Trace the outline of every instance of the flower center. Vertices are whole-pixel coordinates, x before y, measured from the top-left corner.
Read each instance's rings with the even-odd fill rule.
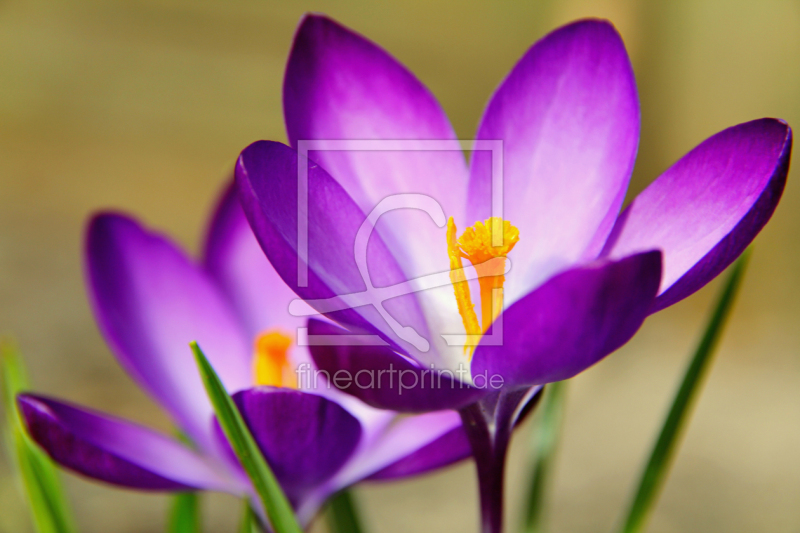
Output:
[[[261,385],[292,388],[297,388],[297,378],[289,362],[288,353],[292,344],[292,339],[287,333],[273,328],[258,335],[254,343],[253,372],[255,385]]]
[[[460,237],[456,239],[457,229],[451,216],[447,228],[448,255],[450,260],[450,278],[453,285],[458,308],[467,334],[470,338],[463,351],[470,357],[479,338],[502,312],[505,259],[519,240],[519,230],[508,222],[496,217],[492,217],[465,229]],[[481,299],[481,326],[478,321],[471,298],[469,286],[463,271],[462,258],[468,259],[478,273]],[[502,243],[498,246],[493,246],[492,238],[493,232],[502,232]],[[499,257],[501,261],[489,261]]]

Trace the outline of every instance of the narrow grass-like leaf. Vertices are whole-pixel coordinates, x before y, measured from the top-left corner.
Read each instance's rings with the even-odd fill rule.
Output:
[[[170,533],[198,533],[202,531],[200,512],[200,494],[196,492],[180,492],[171,497],[167,531]],[[189,447],[193,447],[193,442],[186,434],[179,430],[175,432],[176,438]]]
[[[257,525],[257,519],[248,500],[244,500],[244,506],[241,520],[238,529],[238,533],[257,533],[260,531]]]
[[[70,533],[75,531],[74,522],[55,466],[51,460],[26,434],[15,401],[16,395],[28,388],[27,374],[20,356],[11,342],[3,340],[0,344],[0,390],[5,420],[4,436],[7,450],[17,468],[30,509],[36,531],[40,533]]]
[[[663,484],[693,402],[701,389],[702,379],[711,361],[711,358],[721,336],[726,320],[729,315],[749,258],[749,249],[733,266],[700,342],[687,369],[656,443],[641,477],[639,485],[624,523],[620,531],[624,533],[637,533],[642,531]]]
[[[222,429],[260,498],[271,525],[276,533],[302,533],[290,503],[281,489],[271,469],[264,458],[234,402],[225,389],[221,381],[196,342],[192,342],[191,346],[204,384]]]
[[[171,505],[168,528],[168,533],[201,533],[201,528],[199,496],[196,492],[184,492],[174,495],[171,499]]]
[[[557,447],[563,413],[566,383],[562,381],[547,385],[545,399],[540,411],[541,415],[534,430],[533,444],[534,456],[534,468],[528,491],[527,505],[525,509],[524,524],[523,530],[527,533],[540,533],[544,530],[542,520],[547,491],[555,453]]]
[[[328,525],[331,533],[363,533],[361,522],[353,494],[347,490],[343,490],[338,493],[331,499],[328,507],[327,516]]]

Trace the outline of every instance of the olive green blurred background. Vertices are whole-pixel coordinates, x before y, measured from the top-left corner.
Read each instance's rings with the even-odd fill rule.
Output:
[[[304,11],[323,11],[380,43],[413,70],[438,96],[461,138],[471,137],[487,97],[513,64],[537,38],[558,25],[586,15],[610,18],[619,28],[633,60],[641,93],[643,133],[632,190],[638,191],[692,146],[727,126],[763,116],[777,116],[800,125],[800,4],[787,1],[620,1],[512,2],[420,1],[396,3],[159,0],[117,1],[0,0],[0,331],[15,335],[28,361],[37,390],[97,407],[168,431],[168,421],[119,369],[96,330],[84,296],[81,269],[82,226],[92,211],[108,208],[122,209],[167,232],[196,252],[209,212],[239,150],[256,139],[285,139],[280,94],[284,64],[296,24]],[[774,219],[760,236],[738,305],[649,531],[653,532],[800,532],[800,263],[800,194],[792,176]],[[552,532],[609,532],[619,519],[718,286],[714,285],[649,321],[632,343],[570,383],[563,445],[557,461],[549,519]],[[476,490],[470,463],[421,479],[395,484],[362,486],[358,491],[372,532],[379,533],[418,531],[477,532]],[[65,479],[84,532],[155,532],[163,529],[166,498],[112,489],[69,475]],[[4,458],[0,458],[0,532],[23,532],[30,529]],[[531,446],[529,424],[516,436],[510,466],[509,519],[516,524]],[[209,496],[205,531],[233,531],[239,507],[231,497]]]

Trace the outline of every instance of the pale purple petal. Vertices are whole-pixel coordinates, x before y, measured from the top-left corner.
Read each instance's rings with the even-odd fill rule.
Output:
[[[502,155],[503,217],[520,229],[520,241],[512,255],[513,270],[506,287],[506,298],[512,302],[554,273],[585,259],[593,259],[602,247],[621,206],[633,167],[639,136],[639,108],[633,72],[621,38],[609,22],[597,20],[583,20],[558,29],[535,44],[518,63],[491,99],[478,130],[477,139],[503,141]],[[491,152],[475,151],[472,162],[466,225],[490,216],[492,197]]]
[[[298,219],[298,157],[295,151],[280,143],[260,141],[243,150],[236,167],[236,177],[242,206],[263,250],[285,283],[304,299],[321,299],[366,292],[367,285],[359,270],[357,261],[363,261],[374,287],[384,287],[406,281],[403,272],[378,235],[372,234],[361,258],[356,249],[356,235],[366,218],[349,196],[325,170],[313,163],[309,164],[307,196],[307,216]],[[414,345],[399,338],[372,304],[326,313],[330,318],[378,333],[401,350],[413,352]],[[427,326],[414,294],[410,293],[382,302],[386,310],[401,326],[413,328],[423,339],[428,337]],[[299,252],[299,228],[307,231],[308,252],[305,258]],[[298,265],[307,264],[308,284],[302,287],[298,285]],[[378,291],[373,290],[366,294],[376,295]]]
[[[283,281],[267,259],[249,225],[240,204],[236,187],[233,181],[226,189],[220,200],[209,228],[205,245],[204,262],[206,269],[230,299],[252,339],[267,329],[279,328],[292,333],[299,327],[305,327],[306,318],[292,316],[288,311],[289,303],[298,297]]]
[[[323,16],[309,15],[302,22],[297,32],[287,68],[284,86],[284,106],[288,137],[295,150],[306,140],[360,140],[414,141],[392,150],[388,144],[378,146],[379,151],[353,150],[319,150],[311,152],[310,157],[328,171],[345,189],[363,211],[368,213],[382,198],[399,193],[421,193],[438,200],[447,216],[462,217],[468,180],[465,159],[449,121],[434,97],[414,75],[377,45]],[[437,229],[426,214],[418,211],[403,210],[388,214],[378,228],[391,249],[403,250],[396,257],[410,277],[448,268],[444,232]],[[447,150],[432,149],[429,140],[443,141]]]
[[[294,390],[258,387],[234,394],[234,400],[260,448],[292,504],[298,505],[319,486],[328,481],[345,463],[356,449],[363,432],[357,419],[336,403],[318,395]]]
[[[388,464],[367,478],[371,480],[392,480],[421,474],[450,465],[471,456],[471,448],[463,429],[460,416],[454,411],[445,411],[419,415],[405,419],[397,423],[386,437],[381,448],[377,448],[372,455],[381,455],[384,460],[392,456],[398,459]]]
[[[693,293],[721,272],[749,245],[774,212],[785,186],[792,144],[792,133],[787,124],[776,119],[761,119],[729,128],[709,138],[677,162],[638,196],[619,218],[606,246],[604,256],[619,257],[647,249],[662,249],[664,256],[664,271],[659,295],[652,312],[667,307]]]
[[[420,413],[445,409],[457,409],[473,402],[484,395],[485,391],[472,386],[462,380],[468,373],[465,367],[462,373],[422,366],[413,363],[386,346],[356,345],[314,345],[310,347],[311,354],[318,369],[325,372],[335,387],[356,397],[370,406],[402,412]],[[345,334],[345,330],[331,324],[311,319],[309,323],[309,335],[331,336]]]
[[[160,236],[146,231],[130,218],[113,214],[103,214],[95,217],[89,225],[86,246],[86,269],[90,296],[99,326],[125,370],[166,409],[197,444],[209,452],[213,446],[211,419],[212,409],[201,381],[189,345],[192,340],[200,343],[230,392],[252,385],[250,343],[229,304],[206,273],[187,259],[172,243]]]
[[[658,251],[639,254],[616,261],[600,261],[560,273],[514,304],[502,314],[503,341],[501,345],[487,345],[485,340],[476,348],[471,367],[473,379],[489,380],[500,375],[506,387],[542,384],[567,379],[588,368],[629,340],[644,321],[655,298],[661,275],[661,255]]]
[[[453,411],[440,411],[400,419],[375,439],[367,441],[363,438],[358,448],[346,465],[330,480],[307,497],[297,511],[302,520],[307,521],[314,516],[322,505],[331,495],[364,479],[378,471],[392,466],[381,479],[389,479],[389,476],[402,477],[421,473],[425,470],[442,467],[464,458],[463,442],[457,437],[461,424],[460,417]],[[452,448],[444,449],[445,444],[452,444]],[[465,452],[469,456],[469,447]]]
[[[242,494],[245,490],[214,470],[209,463],[181,443],[146,428],[106,415],[44,397],[26,394],[18,396],[18,405],[30,435],[59,464],[86,476],[120,486],[142,490],[163,490],[174,491],[198,489],[220,490]]]

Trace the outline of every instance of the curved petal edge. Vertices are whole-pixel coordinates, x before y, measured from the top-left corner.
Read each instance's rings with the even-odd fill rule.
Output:
[[[178,491],[204,489],[231,491],[231,485],[215,473],[205,461],[180,443],[146,428],[115,418],[41,396],[25,394],[18,396],[17,403],[30,435],[54,460],[63,466],[86,476],[119,486],[141,490],[162,491]]]
[[[519,228],[521,239],[534,244],[522,256],[516,255],[514,279],[510,279],[505,294],[515,300],[556,272],[576,263],[594,259],[601,249],[619,212],[633,168],[639,140],[640,112],[633,70],[621,37],[612,24],[606,20],[589,19],[577,21],[557,29],[538,41],[520,60],[492,97],[479,126],[477,138],[502,140],[502,177],[504,191],[503,216]],[[494,170],[496,156],[485,150],[475,150],[472,158],[467,225],[492,215],[491,201],[499,170]]]
[[[627,257],[617,261],[602,260],[563,272],[553,277],[538,288],[513,304],[501,314],[503,338],[501,345],[492,345],[483,340],[476,350],[472,362],[472,375],[483,375],[485,380],[501,376],[505,388],[537,385],[567,379],[588,368],[627,342],[639,328],[647,316],[655,298],[661,276],[661,253],[657,250]]]
[[[411,413],[419,413],[447,409],[457,409],[473,402],[486,394],[486,390],[474,387],[459,379],[454,372],[448,370],[422,367],[401,356],[387,346],[361,345],[345,345],[331,343],[323,345],[310,345],[311,355],[318,369],[336,388],[354,396],[373,407]],[[310,335],[329,336],[344,335],[347,331],[331,324],[310,318],[308,325]]]
[[[357,419],[337,403],[319,395],[296,390],[268,387],[256,387],[235,393],[233,398],[262,452],[290,500],[296,506],[334,475],[350,458],[360,441],[362,434],[361,425]]]
[[[664,272],[659,295],[651,312],[655,312],[678,302],[701,288],[720,273],[742,253],[769,220],[778,204],[785,186],[791,155],[792,131],[785,122],[775,119],[760,119],[729,128],[707,139],[673,165],[637,197],[619,217],[601,255],[616,258],[647,249],[661,249],[664,254]]]
[[[460,425],[443,434],[435,440],[420,448],[373,474],[366,479],[372,481],[388,481],[408,477],[421,475],[437,469],[451,465],[468,458],[472,455],[471,447],[463,429]]]

